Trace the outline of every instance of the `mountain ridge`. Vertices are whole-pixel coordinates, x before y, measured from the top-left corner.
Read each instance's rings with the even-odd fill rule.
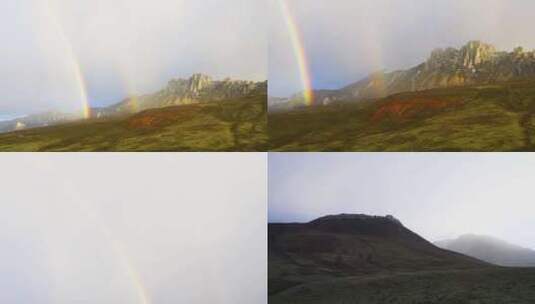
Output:
[[[215,80],[210,76],[198,73],[187,79],[180,78],[176,79],[172,79],[168,82],[166,87],[154,93],[140,96],[127,98],[117,104],[110,106],[111,109],[128,111],[134,109],[137,111],[145,109],[205,102],[228,100],[234,98],[239,98],[248,96],[265,94],[267,90],[267,81],[259,82],[244,80],[234,80],[230,78],[226,78],[222,80]]]
[[[517,47],[510,51],[499,51],[492,45],[474,39],[459,48],[450,47],[433,49],[425,61],[413,67],[388,72],[384,71],[375,72],[362,79],[336,90],[314,90],[314,105],[327,105],[334,102],[355,101],[383,98],[397,93],[422,91],[431,89],[457,87],[472,85],[479,85],[521,80],[535,78],[535,51],[526,51],[521,47]],[[298,93],[289,98],[286,104],[279,104],[273,107],[274,111],[302,106],[305,102],[302,93]]]
[[[220,102],[238,98],[266,94],[267,90],[267,81],[259,82],[244,80],[234,80],[230,78],[226,78],[222,80],[215,80],[208,75],[197,73],[186,79],[182,78],[171,79],[164,88],[154,93],[137,96],[131,96],[109,106],[89,109],[90,118],[102,118],[133,114],[145,110],[149,109],[184,105],[207,102]],[[71,113],[65,113],[57,111],[50,111],[30,115],[0,122],[0,133],[32,128],[54,125],[71,122],[82,119],[81,114]]]

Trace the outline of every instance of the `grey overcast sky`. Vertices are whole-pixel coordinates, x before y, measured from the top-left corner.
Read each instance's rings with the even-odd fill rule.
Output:
[[[264,17],[267,5],[265,1],[235,0],[76,0],[1,0],[0,5],[0,84],[0,118],[48,110],[77,110],[80,106],[78,88],[72,56],[79,65],[86,83],[90,102],[94,106],[100,106],[119,101],[129,93],[149,93],[166,85],[168,80],[175,77],[188,77],[193,73],[205,73],[217,78],[231,77],[240,79],[267,80],[267,18]]]
[[[146,304],[206,303],[231,304],[267,303],[267,231],[266,227],[267,181],[267,155],[260,153],[237,154],[227,153],[153,154],[124,155],[24,154],[5,155],[0,159],[2,192],[0,202],[0,303],[64,304],[79,303],[115,304],[119,303]]]
[[[429,153],[270,153],[269,158],[268,222],[306,222],[327,214],[360,213],[375,215],[391,214],[400,219],[405,226],[431,241],[454,237],[467,233],[491,235],[522,246],[535,249],[535,206],[534,202],[535,188],[535,154]]]
[[[293,0],[287,2],[303,35],[304,47],[308,57],[314,88],[338,88],[361,79],[371,72],[384,69],[391,70],[410,67],[424,61],[432,50],[439,47],[460,47],[469,40],[481,40],[493,44],[499,49],[510,50],[514,47],[520,45],[530,49],[535,48],[535,41],[533,37],[535,1],[529,0],[472,0],[468,1],[454,0],[327,0]],[[269,53],[269,89],[271,95],[285,97],[302,90],[298,70],[289,35],[278,0],[270,0]]]

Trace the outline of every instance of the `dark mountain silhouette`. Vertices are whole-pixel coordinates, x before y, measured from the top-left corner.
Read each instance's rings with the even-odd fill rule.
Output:
[[[535,299],[535,291],[529,287],[535,286],[535,270],[525,269],[503,269],[468,256],[439,248],[405,227],[401,222],[392,216],[372,216],[360,214],[342,214],[322,217],[307,223],[268,223],[268,281],[269,303],[399,303],[468,303],[472,300],[484,300],[480,303],[500,303],[508,298],[516,303],[531,303],[527,299]],[[511,291],[506,283],[511,281],[517,294],[510,296]]]
[[[439,247],[464,254],[496,265],[514,267],[535,267],[535,251],[530,249],[524,248],[516,245],[510,244],[502,240],[488,236],[470,234],[460,236],[456,239],[439,241],[434,243]]]
[[[278,264],[290,264],[298,273],[306,273],[310,275],[320,275],[326,273],[336,273],[349,275],[366,274],[399,271],[414,271],[419,270],[479,267],[485,263],[469,257],[439,248],[403,226],[398,220],[391,216],[384,217],[363,215],[342,214],[322,217],[308,223],[300,224],[269,224],[268,228],[270,261],[274,260]],[[277,281],[282,278],[275,273],[269,273],[273,287],[278,285]]]

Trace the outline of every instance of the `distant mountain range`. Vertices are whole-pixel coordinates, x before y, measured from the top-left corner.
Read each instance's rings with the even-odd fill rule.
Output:
[[[461,86],[489,84],[535,78],[535,51],[526,51],[521,47],[515,48],[512,52],[498,51],[494,46],[478,41],[470,41],[459,49],[454,48],[434,49],[426,61],[409,69],[389,72],[382,71],[374,73],[363,79],[338,90],[314,90],[314,105],[324,105],[339,101],[353,101],[375,99],[402,92],[412,92],[438,88],[456,87]],[[289,98],[284,102],[279,102],[269,110],[282,110],[294,108],[304,104],[302,92]]]
[[[439,241],[434,243],[436,246],[470,256],[496,265],[514,267],[535,267],[535,251],[530,249],[520,247],[516,245],[510,244],[502,240],[488,236],[468,234],[460,236],[456,239]]]
[[[265,95],[267,91],[267,81],[263,82],[258,82],[239,80],[233,80],[229,78],[222,80],[214,80],[209,76],[201,74],[194,74],[188,79],[174,79],[168,82],[167,86],[161,90],[152,94],[128,97],[122,101],[107,107],[97,108],[92,108],[90,112],[92,118],[100,118],[133,114],[134,113],[148,109],[208,102],[224,101],[251,96]],[[49,112],[31,115],[11,120],[0,122],[0,132],[6,132],[31,128],[62,124],[74,121],[81,119],[80,114],[74,113]]]
[[[10,120],[0,121],[0,133],[26,129],[30,128],[39,127],[64,123],[77,120],[81,118],[80,114],[71,113],[53,112],[43,112],[45,113],[34,114],[13,119]]]

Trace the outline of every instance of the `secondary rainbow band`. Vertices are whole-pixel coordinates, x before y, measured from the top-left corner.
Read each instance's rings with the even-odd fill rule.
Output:
[[[278,0],[288,29],[290,34],[292,45],[296,59],[298,64],[300,76],[303,88],[303,95],[306,105],[312,105],[313,101],[313,92],[307,58],[301,33],[293,16],[290,9],[287,4],[285,0]]]
[[[85,119],[91,118],[90,117],[91,113],[88,98],[85,79],[84,80],[82,69],[73,51],[72,59],[73,57],[73,63],[75,67],[74,69],[76,80],[78,84],[80,94],[80,98],[82,102],[82,114]]]
[[[70,181],[65,181],[65,189],[70,192],[74,202],[79,210],[96,229],[100,232],[111,247],[112,252],[121,266],[125,271],[126,276],[130,279],[140,304],[151,304],[149,293],[147,290],[139,273],[130,259],[122,243],[114,237],[107,225],[90,209],[90,205],[84,198],[79,196],[76,191],[73,191],[74,187]]]
[[[109,238],[112,244],[114,252],[119,259],[127,273],[128,277],[131,279],[137,293],[137,296],[141,304],[151,304],[148,291],[147,291],[139,274],[133,265],[125,251],[121,243],[117,241],[112,241],[111,237],[109,232],[107,232]]]

